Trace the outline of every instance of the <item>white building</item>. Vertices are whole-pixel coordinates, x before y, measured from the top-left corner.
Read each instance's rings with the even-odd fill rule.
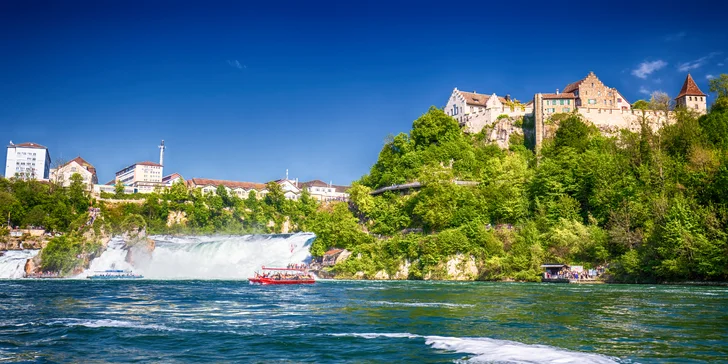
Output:
[[[51,181],[65,186],[69,186],[71,182],[70,179],[72,175],[78,173],[83,178],[83,182],[89,189],[98,182],[96,171],[92,165],[79,156],[59,167],[50,171]]]
[[[163,165],[156,163],[147,161],[133,164],[117,172],[116,173],[115,182],[119,182],[126,186],[133,187],[136,193],[148,193],[152,192],[159,187],[165,187],[162,182],[163,174]]]
[[[261,197],[267,192],[265,184],[260,183],[210,179],[204,178],[193,178],[187,181],[188,187],[200,189],[203,194],[216,194],[218,186],[222,186],[225,188],[229,195],[234,195],[242,199],[247,198],[250,192],[254,192],[256,196]]]
[[[319,201],[347,201],[349,196],[346,192],[349,188],[349,186],[338,186],[331,183],[328,184],[320,180],[311,180],[313,181],[303,182],[300,185],[301,190],[307,190],[311,197]]]
[[[11,178],[17,175],[21,178],[27,179],[48,180],[50,176],[50,167],[51,161],[48,149],[44,146],[34,143],[28,142],[14,145],[11,141],[7,148],[7,153],[5,173],[5,178]]]
[[[184,183],[184,180],[182,176],[178,173],[173,173],[173,174],[166,176],[162,178],[162,183],[163,183],[165,187],[170,187],[177,182],[180,181]]]
[[[446,113],[456,119],[466,132],[471,133],[477,133],[481,131],[484,126],[494,123],[500,115],[505,115],[509,117],[521,117],[525,115],[531,115],[533,112],[533,105],[532,101],[522,104],[516,100],[511,99],[509,95],[502,97],[495,94],[489,95],[461,91],[455,88],[452,93],[444,109]]]

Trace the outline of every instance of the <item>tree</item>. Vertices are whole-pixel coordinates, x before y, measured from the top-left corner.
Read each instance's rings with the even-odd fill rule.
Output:
[[[728,98],[728,74],[721,74],[720,76],[709,80],[709,90],[718,94],[718,98]]]
[[[641,99],[641,100],[636,101],[632,106],[633,109],[642,110],[643,112],[649,109],[650,107],[650,105],[648,101],[644,100]]]
[[[572,115],[561,122],[561,123],[555,134],[555,146],[558,148],[567,147],[571,147],[578,151],[582,151],[585,150],[589,140],[590,131],[588,126],[576,115]]]
[[[123,198],[123,197],[125,190],[125,185],[119,180],[117,180],[115,186],[114,191],[115,189],[115,197],[118,198]]]
[[[71,182],[68,189],[68,194],[70,201],[72,205],[75,209],[76,213],[83,213],[88,209],[89,205],[89,200],[86,194],[86,186],[83,180],[83,177],[78,173],[74,173],[70,178]]]

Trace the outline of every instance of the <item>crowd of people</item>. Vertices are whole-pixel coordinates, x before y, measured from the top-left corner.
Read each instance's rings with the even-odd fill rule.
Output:
[[[307,268],[307,265],[304,263],[291,263],[286,267],[289,269],[300,269],[302,270]]]
[[[314,280],[313,276],[309,273],[293,273],[283,272],[285,273],[277,272],[264,272],[261,274],[255,273],[255,278],[266,278],[276,280]]]
[[[558,279],[581,280],[585,280],[594,279],[601,275],[605,272],[605,266],[600,265],[595,268],[587,270],[581,269],[581,267],[571,267],[565,266],[559,271],[555,274],[552,274],[547,271],[544,272],[544,279]]]

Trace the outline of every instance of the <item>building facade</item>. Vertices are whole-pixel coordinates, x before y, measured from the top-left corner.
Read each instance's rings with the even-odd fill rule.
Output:
[[[466,132],[473,133],[478,133],[487,125],[494,123],[501,115],[505,115],[509,117],[521,117],[525,115],[530,115],[533,111],[532,102],[522,104],[508,95],[504,97],[497,96],[496,94],[488,95],[462,91],[455,88],[451,94],[444,109],[445,113],[456,119],[460,125]]]
[[[223,186],[229,195],[234,195],[240,198],[247,198],[252,191],[259,198],[267,194],[266,185],[261,183],[233,181],[202,178],[193,178],[187,181],[187,185],[189,188],[193,188],[201,190],[203,194],[216,194],[218,186]]]
[[[48,149],[44,146],[34,143],[28,142],[14,145],[11,141],[7,148],[5,175],[6,178],[16,177],[26,179],[49,180],[50,176],[50,169],[51,161]]]
[[[347,190],[351,187],[347,186],[338,186],[331,183],[328,184],[320,180],[314,180],[300,183],[301,191],[307,191],[311,197],[319,201],[348,201],[349,194],[348,196]]]
[[[162,182],[163,174],[163,168],[161,164],[146,161],[133,164],[117,172],[116,171],[115,183],[120,183],[126,186],[133,187],[136,193],[149,193],[160,187],[164,187]]]
[[[543,98],[543,111],[545,115],[551,115],[557,113],[568,113],[574,111],[576,108],[576,96],[572,93],[558,93],[558,89],[556,93],[548,93],[542,94]]]
[[[675,99],[676,103],[676,107],[681,107],[703,114],[707,113],[707,103],[706,96],[699,88],[693,79],[690,74],[688,74],[679,94]]]
[[[616,89],[608,87],[591,71],[586,77],[578,81],[572,83],[566,86],[563,91],[564,94],[573,94],[575,98],[575,107],[584,107],[594,109],[603,109],[622,110],[626,111],[631,109],[631,105]]]
[[[98,184],[98,180],[95,167],[79,156],[59,167],[50,171],[50,180],[63,186],[69,186],[71,182],[71,176],[77,173],[83,178],[83,183],[90,189],[93,185]]]
[[[180,181],[184,183],[184,178],[178,173],[173,173],[162,178],[162,184],[166,187],[170,187],[174,184]]]

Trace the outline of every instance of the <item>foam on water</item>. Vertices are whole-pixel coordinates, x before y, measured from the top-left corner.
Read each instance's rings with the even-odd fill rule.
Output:
[[[28,259],[31,259],[37,255],[40,250],[13,250],[11,251],[5,251],[3,255],[0,258],[0,279],[15,278],[23,278],[25,271],[25,265]]]
[[[543,345],[530,345],[513,341],[484,338],[463,338],[439,336],[426,336],[407,333],[346,333],[344,334],[331,334],[335,336],[359,337],[367,339],[388,338],[424,339],[426,344],[436,349],[475,355],[469,359],[470,362],[501,363],[515,363],[519,364],[534,363],[542,363],[565,364],[573,363],[588,364],[614,364],[619,363],[611,358],[602,355],[579,352]]]
[[[311,261],[310,246],[316,236],[311,233],[291,234],[226,236],[151,236],[155,243],[155,248],[151,254],[133,251],[131,263],[127,262],[128,249],[121,239],[113,239],[103,254],[92,261],[89,269],[81,276],[87,276],[90,272],[111,269],[130,269],[146,278],[157,279],[247,279],[263,266],[274,267],[284,267],[291,263],[306,263]]]

